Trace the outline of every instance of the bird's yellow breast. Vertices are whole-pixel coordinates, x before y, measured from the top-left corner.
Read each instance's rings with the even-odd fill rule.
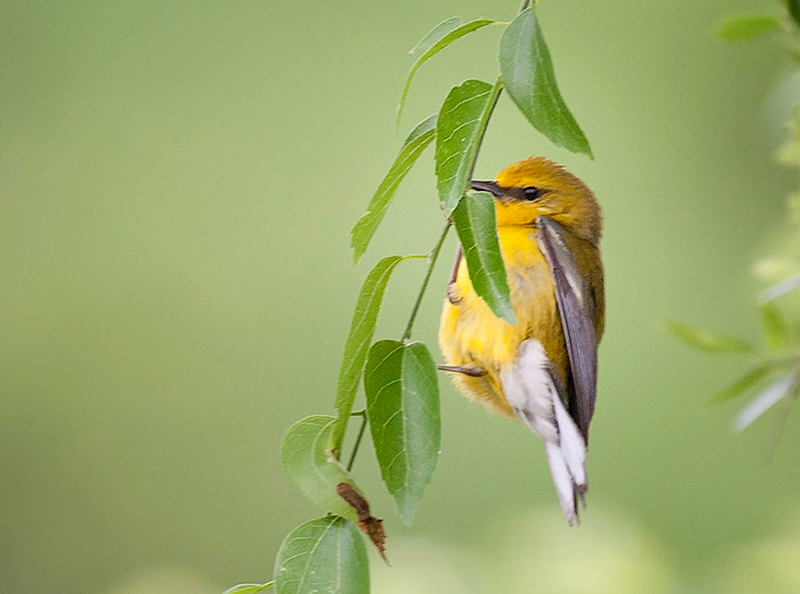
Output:
[[[477,365],[488,372],[484,377],[471,377],[456,373],[453,379],[459,389],[466,395],[483,403],[489,408],[508,416],[514,416],[503,394],[499,378],[501,368],[514,364],[520,343],[527,338],[535,338],[541,342],[555,372],[566,382],[568,371],[568,357],[552,279],[548,266],[536,242],[536,229],[531,226],[508,226],[498,228],[498,236],[507,274],[511,297],[517,321],[515,325],[498,318],[475,292],[468,275],[465,260],[461,259],[455,281],[444,304],[439,333],[440,346],[448,364],[459,366]],[[581,240],[575,240],[570,247],[579,270],[590,270],[599,264],[599,256],[595,247]],[[597,318],[598,331],[602,331],[602,318]]]

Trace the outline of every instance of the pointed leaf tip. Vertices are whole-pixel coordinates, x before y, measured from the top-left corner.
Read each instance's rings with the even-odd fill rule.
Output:
[[[365,252],[373,236],[384,216],[391,200],[400,184],[428,145],[433,141],[436,126],[437,114],[433,114],[418,124],[407,137],[398,155],[373,196],[365,212],[352,229],[351,234],[351,246],[353,250],[354,261],[357,262]]]
[[[439,24],[422,39],[411,52],[420,54],[417,60],[410,69],[403,87],[397,110],[396,124],[399,124],[411,83],[416,72],[425,62],[457,40],[472,32],[496,22],[489,19],[477,19],[464,24],[460,24],[460,17],[453,17]]]
[[[463,22],[460,16],[453,16],[439,23],[430,31],[409,51],[409,55],[415,55],[423,54],[450,32],[459,27]]]

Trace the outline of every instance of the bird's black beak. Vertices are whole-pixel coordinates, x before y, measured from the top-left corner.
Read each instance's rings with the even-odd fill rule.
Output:
[[[501,197],[505,193],[503,188],[496,183],[492,181],[471,180],[471,188],[475,190],[488,192],[492,194],[496,197]]]

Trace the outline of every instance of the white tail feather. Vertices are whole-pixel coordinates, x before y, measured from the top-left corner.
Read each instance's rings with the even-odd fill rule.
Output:
[[[568,523],[571,525],[578,519],[576,500],[575,483],[569,471],[562,451],[556,443],[545,443],[545,448],[552,477],[560,503]]]
[[[586,443],[576,424],[564,406],[547,357],[540,342],[529,338],[520,345],[519,354],[514,366],[501,371],[501,382],[506,399],[521,420],[543,439],[553,481],[563,510],[567,520],[570,524],[578,520],[577,497],[582,500],[587,489],[587,481],[585,468],[586,452]]]
[[[568,414],[560,398],[556,397],[554,401],[555,414],[559,432],[559,446],[571,475],[579,492],[584,492],[587,487],[586,475],[585,471],[586,449],[585,441],[573,419]]]

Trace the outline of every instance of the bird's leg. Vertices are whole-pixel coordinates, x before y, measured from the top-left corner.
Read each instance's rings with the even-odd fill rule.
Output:
[[[459,373],[472,377],[481,377],[487,374],[486,370],[476,365],[472,364],[471,365],[459,366],[439,365],[437,366],[440,371]]]
[[[458,293],[456,283],[460,261],[462,256],[462,245],[459,243],[456,250],[454,266],[448,283],[447,292],[448,299],[452,305],[456,305],[461,301],[461,297]]]

